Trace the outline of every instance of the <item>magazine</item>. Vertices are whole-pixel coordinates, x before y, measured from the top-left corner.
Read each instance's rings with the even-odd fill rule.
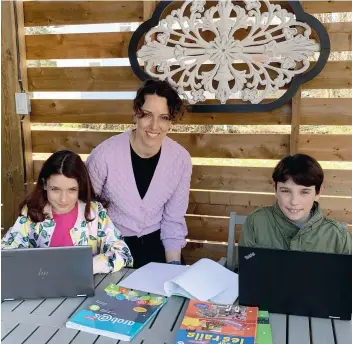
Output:
[[[254,307],[250,307],[215,304],[207,302],[202,302],[194,300],[190,300],[189,304],[174,343],[177,344],[204,344],[227,343],[250,344],[255,344],[255,340],[258,312],[258,308]]]
[[[124,288],[114,284],[109,284],[102,293],[97,293],[92,303],[85,308],[80,310],[66,323],[66,327],[74,329],[88,332],[125,341],[129,341],[147,324],[166,302],[167,298],[157,295]]]

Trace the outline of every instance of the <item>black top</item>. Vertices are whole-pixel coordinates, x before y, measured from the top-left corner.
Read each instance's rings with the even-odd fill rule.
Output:
[[[130,145],[132,164],[133,170],[136,183],[141,199],[143,199],[148,189],[152,179],[161,154],[161,148],[157,154],[149,158],[141,158],[133,149]]]

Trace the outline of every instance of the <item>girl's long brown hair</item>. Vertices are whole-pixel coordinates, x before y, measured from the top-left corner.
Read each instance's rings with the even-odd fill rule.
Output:
[[[92,221],[89,216],[90,214],[90,207],[91,201],[99,201],[105,206],[107,206],[107,202],[101,199],[94,192],[90,178],[86,166],[79,155],[69,150],[62,150],[53,154],[46,160],[41,169],[35,188],[20,205],[20,215],[23,208],[26,204],[28,208],[28,212],[27,216],[35,223],[44,221],[47,215],[44,212],[44,208],[48,202],[47,193],[45,189],[46,184],[49,177],[56,174],[63,175],[68,178],[73,178],[77,180],[79,187],[79,192],[78,199],[86,203],[85,210],[85,219],[88,221]]]

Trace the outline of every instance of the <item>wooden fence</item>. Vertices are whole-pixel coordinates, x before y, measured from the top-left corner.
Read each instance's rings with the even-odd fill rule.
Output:
[[[294,97],[292,103],[268,113],[208,114],[191,113],[185,116],[181,125],[291,125],[291,134],[243,134],[173,133],[169,136],[182,144],[194,158],[251,159],[266,159],[277,160],[290,153],[301,152],[309,154],[321,161],[352,161],[352,135],[322,134],[304,134],[299,131],[300,125],[352,125],[352,98],[303,98],[301,91],[322,89],[352,89],[352,60],[329,60],[323,71],[314,79],[302,86],[302,90]],[[234,211],[242,215],[246,215],[260,205],[270,205],[273,201],[272,164],[254,168],[245,162],[236,167],[229,159],[218,165],[199,162],[194,165],[191,186],[190,202],[187,217],[189,232],[189,242],[185,250],[186,258],[190,263],[202,257],[218,258],[225,255],[229,212]],[[137,1],[25,1],[22,8],[18,5],[17,9],[19,26],[29,27],[55,25],[81,25],[103,23],[140,22],[150,17],[155,3]],[[23,35],[19,29],[23,60],[118,58],[126,58],[131,32]],[[26,74],[25,87],[30,92],[82,91],[135,91],[141,83],[129,67],[43,67],[27,68],[22,64],[22,73]],[[33,99],[30,123],[73,123],[132,124],[131,100]],[[71,149],[81,154],[89,154],[93,148],[116,132],[71,130],[30,130],[27,118],[24,123],[26,148],[27,176],[29,183],[33,171],[35,179],[42,164],[41,160],[30,161],[32,153],[50,153],[60,149]],[[324,196],[320,199],[324,213],[338,220],[352,224],[352,169],[327,169]],[[352,51],[352,22],[334,22],[325,24],[332,42],[332,52]],[[305,1],[303,5],[308,13],[352,12],[352,1]],[[6,192],[17,190],[13,183],[20,183],[24,175],[12,177],[15,165],[23,169],[20,153],[18,159],[4,170],[6,178]],[[3,202],[7,211],[3,225],[6,229],[13,220],[17,194],[6,199],[3,192]],[[5,144],[9,153],[15,147],[9,137]],[[5,4],[3,12],[9,14],[12,10],[11,5]],[[15,25],[11,16],[7,20],[10,25]],[[19,136],[18,126],[13,130]],[[17,76],[15,69],[12,76]],[[281,1],[282,6],[288,5]]]

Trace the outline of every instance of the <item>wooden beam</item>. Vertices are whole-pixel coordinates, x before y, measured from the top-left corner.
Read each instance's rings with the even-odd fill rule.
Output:
[[[297,153],[298,149],[299,136],[300,124],[300,114],[301,92],[301,88],[299,87],[296,94],[293,96],[292,101],[292,107],[291,126],[290,147],[290,154],[293,155]]]
[[[274,191],[272,176],[273,167],[221,166],[193,165],[191,184],[190,203],[209,204],[237,205],[246,207],[251,206],[269,205],[271,201],[263,193],[268,193],[272,194]],[[350,197],[352,193],[352,182],[350,170],[324,169],[324,190],[323,197],[328,196],[331,198],[322,200],[324,208],[337,210],[340,209],[349,209],[350,203],[346,202],[346,197]],[[38,178],[38,174],[45,160],[34,160],[35,174]],[[330,203],[333,198],[334,206]],[[253,196],[258,194],[263,194],[257,197]],[[336,200],[340,197],[345,197],[338,200]]]
[[[24,6],[25,10],[25,26],[71,25],[78,24],[115,23],[120,22],[140,22],[144,19],[143,1],[26,1]],[[352,1],[310,1],[302,3],[307,12],[312,13],[347,12],[352,12]],[[279,2],[283,7],[289,9],[287,2]]]
[[[53,99],[49,100],[43,99],[34,99],[32,102],[31,122],[46,123],[93,123],[116,124],[132,124],[132,117],[131,113],[132,105],[132,100],[93,100]],[[186,125],[289,125],[291,118],[291,104],[286,104],[281,107],[269,112],[247,113],[186,113],[179,124]],[[331,107],[327,101],[323,99],[321,108],[318,103],[313,106],[308,106],[306,110],[310,120],[319,120],[320,116],[316,119],[316,114],[323,115],[319,110],[326,108],[327,112]],[[348,113],[348,108],[341,106],[339,108],[345,116],[340,120],[338,111],[334,117],[336,122],[346,120],[342,124],[346,123],[348,116],[352,122],[352,114]],[[229,103],[244,103],[239,100],[230,100]],[[217,102],[214,100],[209,100],[204,103],[212,104]],[[325,120],[332,120],[328,113],[326,113]],[[352,107],[352,98],[350,102]]]
[[[25,26],[37,26],[60,25],[89,24],[128,22],[139,22],[143,20],[143,1],[27,1],[24,3],[25,15]]]
[[[289,135],[285,134],[210,134],[188,133],[170,133],[169,137],[176,141],[188,150],[193,157],[224,158],[259,159],[279,159],[289,153]],[[40,153],[52,153],[58,150],[65,149],[71,149],[77,153],[82,154],[89,154],[92,149],[108,138],[117,134],[117,132],[99,131],[32,131],[33,148],[33,152]]]
[[[318,160],[333,161],[352,161],[352,135],[344,134],[339,135],[311,134],[300,134],[299,144],[298,151],[312,156]],[[352,177],[352,173],[350,170],[351,175]]]
[[[272,205],[275,202],[274,187],[271,193],[261,193],[259,187],[257,192],[240,192],[212,190],[203,190],[191,189],[189,202],[195,206],[190,208],[188,213],[204,215],[229,216],[230,211],[235,211],[240,215],[245,215],[249,212],[246,209]],[[352,224],[352,198],[346,197],[327,195],[324,191],[319,200],[319,203],[322,209],[333,211],[343,211],[350,216],[350,221]],[[236,210],[232,210],[232,207],[237,207]],[[327,185],[330,181],[326,180]]]
[[[66,59],[80,59],[115,58],[124,58],[128,57],[128,46],[133,33],[134,32],[105,32],[107,33],[79,34],[58,34],[30,35],[26,36],[26,42],[27,56],[28,60]]]
[[[2,226],[5,231],[13,224],[18,214],[18,207],[24,196],[25,191],[24,184],[24,172],[20,117],[16,114],[15,101],[15,93],[20,91],[18,80],[19,76],[18,69],[18,52],[16,42],[17,36],[16,32],[15,13],[17,16],[19,28],[17,37],[21,38],[21,32],[23,24],[21,17],[21,9],[22,3],[17,3],[17,9],[14,2],[7,1],[3,1],[1,5],[2,31],[1,50],[2,98],[1,106],[2,130],[2,199],[3,207]],[[25,136],[28,132],[28,120],[23,122]],[[22,70],[23,82],[25,84],[25,74]],[[22,50],[20,41],[20,45],[19,49]]]
[[[300,125],[352,125],[352,98],[301,98],[300,115]]]
[[[128,46],[133,32],[100,32],[97,33],[59,34],[46,34],[30,35],[26,36],[27,59],[32,60],[61,59],[119,58],[124,58],[128,57]],[[348,51],[352,50],[352,22],[342,22],[338,23],[328,23],[324,24],[330,37],[331,45],[331,52],[335,52]],[[236,39],[240,40],[245,38],[249,33],[240,30],[238,34],[236,32]],[[153,13],[150,1],[146,3],[147,8],[144,10],[151,15],[146,15],[147,20]],[[202,35],[203,39],[213,40],[212,33],[208,32]],[[318,40],[317,32],[312,31],[311,38]],[[145,43],[140,39],[138,49]]]
[[[304,10],[310,13],[326,13],[347,12],[352,12],[352,1],[348,0],[331,0],[327,1],[315,0],[305,0],[307,1],[302,1]]]
[[[31,103],[32,108],[31,117],[31,123],[95,123],[118,124],[132,124],[132,118],[131,114],[132,104],[132,100],[107,100],[55,99],[47,100],[45,99],[34,99]],[[291,125],[291,104],[285,104],[285,105],[270,112],[252,113],[187,113],[179,124],[190,125]],[[300,125],[352,125],[352,98],[302,98],[300,108]],[[240,101],[230,100],[229,103],[243,103]],[[210,100],[205,103],[215,103],[215,100]]]
[[[27,62],[25,42],[24,24],[23,1],[15,1],[16,6],[18,27],[17,31],[18,33],[19,52],[20,60],[20,66],[22,83],[23,91],[28,92]],[[24,158],[25,170],[26,174],[25,177],[28,190],[33,182],[33,167],[32,152],[31,129],[31,123],[30,116],[27,116],[22,119],[22,130],[24,149]]]
[[[140,85],[140,81],[130,67],[110,67],[62,67],[28,68],[28,74],[30,91],[77,91],[81,92],[88,91],[135,91]],[[329,61],[319,75],[312,80],[302,85],[302,89],[348,89],[352,88],[352,61]],[[238,64],[238,68],[242,68],[245,64]]]

